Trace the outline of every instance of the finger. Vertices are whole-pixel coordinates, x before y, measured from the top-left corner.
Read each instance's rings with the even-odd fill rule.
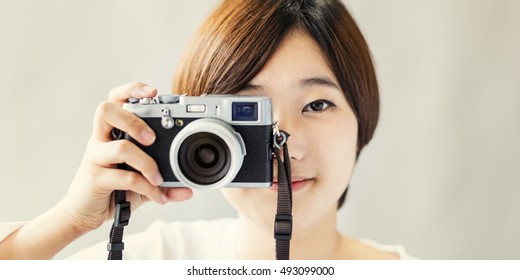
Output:
[[[118,87],[113,89],[109,93],[109,101],[120,105],[125,102],[130,98],[138,98],[152,97],[157,94],[157,89],[153,87],[143,83],[137,82],[133,82]]]
[[[163,188],[165,192],[166,198],[167,196],[168,201],[177,202],[184,201],[189,199],[193,196],[193,192],[192,189],[185,187],[181,188]]]
[[[109,169],[107,168],[96,177],[97,183],[107,190],[121,190],[132,191],[142,195],[160,204],[164,204],[168,202],[168,197],[162,192],[160,187],[152,185],[144,176],[137,172],[119,169]]]
[[[131,206],[132,210],[133,211],[138,208],[145,203],[151,201],[148,197],[132,191],[127,191],[126,194],[127,200],[131,202]]]
[[[150,184],[157,186],[163,183],[163,179],[160,173],[157,165],[153,158],[151,157],[135,145],[127,140],[116,140],[99,145],[93,153],[91,153],[91,160],[97,165],[105,167],[110,167],[116,164],[125,163],[138,171],[147,179]]]
[[[110,136],[113,128],[116,128],[126,132],[140,143],[144,145],[151,145],[155,140],[156,136],[153,130],[140,118],[134,114],[121,108],[121,107],[112,102],[104,101],[97,108],[94,120],[94,133],[97,139],[101,141],[106,142],[111,140]]]

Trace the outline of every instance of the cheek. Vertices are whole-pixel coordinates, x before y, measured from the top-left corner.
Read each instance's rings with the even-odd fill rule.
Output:
[[[356,158],[357,144],[357,129],[345,129],[342,134],[338,133],[337,137],[331,137],[333,142],[331,143],[329,147],[333,147],[330,151],[330,160],[334,166],[332,166],[331,170],[336,170],[337,174],[346,174],[350,178]]]
[[[350,180],[353,170],[356,159],[357,143],[357,122],[355,127],[346,127],[337,138],[333,137],[332,138],[335,143],[331,143],[331,147],[335,147],[332,153],[332,157],[331,162],[334,162],[334,166],[331,166],[331,170],[335,170],[336,174],[332,174],[333,178],[336,178],[341,180],[339,183],[342,189],[346,187]]]
[[[353,121],[346,121],[343,118],[342,121],[330,122],[327,128],[323,127],[319,134],[309,135],[310,140],[309,144],[312,152],[309,155],[309,161],[318,172],[318,183],[316,191],[316,197],[320,197],[323,202],[334,204],[339,198],[349,183],[355,165],[357,146],[357,122]],[[320,144],[312,144],[314,143],[322,143]]]
[[[326,178],[333,177],[346,177],[344,176],[338,176],[347,174],[349,178],[355,161],[357,148],[357,122],[346,122],[342,119],[335,122],[331,121],[327,127],[323,126],[321,131],[317,133],[313,133],[308,135],[307,139],[309,139],[307,144],[310,149],[309,160],[319,163],[315,167],[326,174]]]

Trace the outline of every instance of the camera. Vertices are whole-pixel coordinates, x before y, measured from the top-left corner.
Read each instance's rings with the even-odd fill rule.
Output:
[[[121,136],[134,143],[155,160],[164,179],[162,187],[189,187],[203,189],[226,187],[270,187],[273,174],[273,135],[272,106],[270,97],[261,96],[219,95],[214,94],[198,96],[176,95],[160,95],[153,98],[129,99],[122,107],[140,117],[156,134],[156,141],[150,146],[143,146],[126,133]],[[129,166],[124,166],[125,169],[134,170]]]

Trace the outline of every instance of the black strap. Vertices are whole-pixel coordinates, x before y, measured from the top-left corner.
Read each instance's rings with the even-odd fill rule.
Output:
[[[108,260],[122,260],[122,252],[124,249],[123,237],[124,227],[128,225],[131,213],[130,203],[126,199],[126,191],[119,190],[115,190],[113,193],[115,210],[114,221],[110,233],[109,237],[109,241],[107,245],[107,249],[109,252],[108,256]],[[112,140],[116,140],[123,139],[124,134],[121,130],[114,128],[111,132],[111,136]],[[123,169],[123,165],[118,165],[119,168]]]
[[[292,216],[292,186],[290,160],[287,144],[288,132],[280,131],[278,135],[275,135],[275,156],[277,161],[278,171],[278,187],[277,210],[274,225],[274,237],[276,241],[276,256],[277,260],[289,260],[290,242],[292,235],[292,229],[293,225]],[[280,156],[280,150],[283,150],[283,162]]]
[[[108,260],[122,260],[122,252],[124,249],[123,237],[124,227],[128,225],[131,213],[130,202],[126,201],[126,191],[115,190],[114,193],[114,198],[115,210],[114,221],[110,232],[109,241],[107,245],[107,249],[109,252],[108,256]]]

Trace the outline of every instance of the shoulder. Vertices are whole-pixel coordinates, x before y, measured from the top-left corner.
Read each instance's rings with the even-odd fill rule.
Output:
[[[382,244],[372,240],[366,238],[362,238],[356,239],[344,236],[344,246],[349,249],[344,251],[349,251],[347,258],[352,259],[379,260],[410,260],[415,258],[408,254],[405,249],[402,245],[396,245]]]

